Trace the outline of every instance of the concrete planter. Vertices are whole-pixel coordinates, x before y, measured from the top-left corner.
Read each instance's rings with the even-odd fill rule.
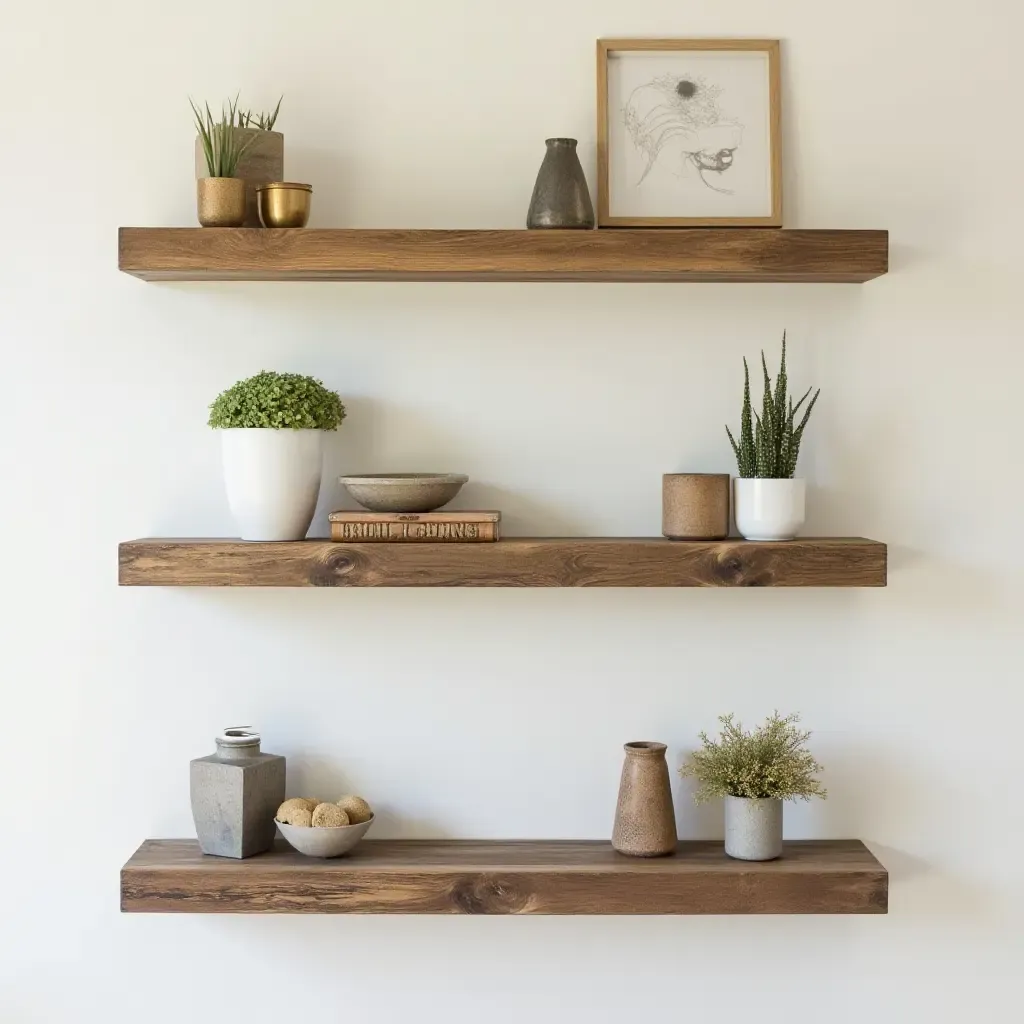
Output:
[[[725,852],[732,858],[753,861],[764,861],[778,858],[782,852],[783,822],[783,802],[779,799],[757,799],[727,796],[725,800]]]
[[[244,180],[246,184],[246,212],[243,227],[260,227],[256,190],[258,186],[284,180],[284,142],[282,133],[249,128],[237,128],[233,130],[240,135],[243,141],[255,136],[254,140],[238,162],[235,176]],[[201,140],[197,135],[195,145],[195,171],[197,179],[208,177],[208,171]]]

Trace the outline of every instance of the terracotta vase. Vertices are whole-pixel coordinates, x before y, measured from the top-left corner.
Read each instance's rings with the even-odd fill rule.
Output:
[[[611,844],[620,853],[632,856],[647,857],[665,856],[674,852],[677,844],[677,833],[666,756],[666,745],[658,742],[639,741],[625,744],[625,760],[623,766]]]

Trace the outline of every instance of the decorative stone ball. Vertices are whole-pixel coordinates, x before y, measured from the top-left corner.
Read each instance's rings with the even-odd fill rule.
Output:
[[[310,827],[312,823],[312,814],[304,804],[289,807],[285,806],[292,801],[286,801],[279,809],[276,817],[278,821],[290,825],[304,827]]]
[[[311,813],[313,809],[305,798],[289,798],[282,803],[278,809],[276,819],[284,823],[307,827],[310,823]]]
[[[350,820],[346,812],[336,805],[329,803],[322,803],[312,812],[312,827],[337,827],[349,825]]]
[[[352,824],[358,824],[370,820],[373,816],[372,810],[367,801],[357,795],[345,795],[337,801],[338,806],[346,812]]]

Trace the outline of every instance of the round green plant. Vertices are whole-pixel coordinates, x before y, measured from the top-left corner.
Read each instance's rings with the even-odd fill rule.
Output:
[[[685,777],[694,777],[699,785],[694,798],[698,803],[725,796],[760,799],[808,799],[827,795],[814,775],[822,769],[805,745],[811,734],[796,727],[800,717],[794,714],[782,718],[777,711],[755,730],[745,731],[732,714],[719,717],[723,732],[717,740],[710,739],[705,732],[699,733],[703,748],[692,753],[679,773]]]
[[[337,393],[326,388],[322,382],[310,376],[264,371],[237,383],[220,394],[210,406],[209,427],[222,429],[237,428],[336,430],[346,416],[345,409]]]

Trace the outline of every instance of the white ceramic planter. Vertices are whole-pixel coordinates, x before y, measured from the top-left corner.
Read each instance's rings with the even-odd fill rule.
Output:
[[[243,540],[264,541],[300,540],[304,538],[315,512],[322,477],[323,431],[301,429],[233,428],[221,430],[224,473],[229,506]]]
[[[757,799],[727,796],[725,800],[725,848],[727,855],[733,858],[752,861],[763,861],[778,858],[782,852],[783,820],[783,802],[779,799]]]
[[[805,481],[801,479],[736,478],[734,482],[733,507],[737,530],[746,540],[763,541],[779,541],[795,539],[805,521]]]

